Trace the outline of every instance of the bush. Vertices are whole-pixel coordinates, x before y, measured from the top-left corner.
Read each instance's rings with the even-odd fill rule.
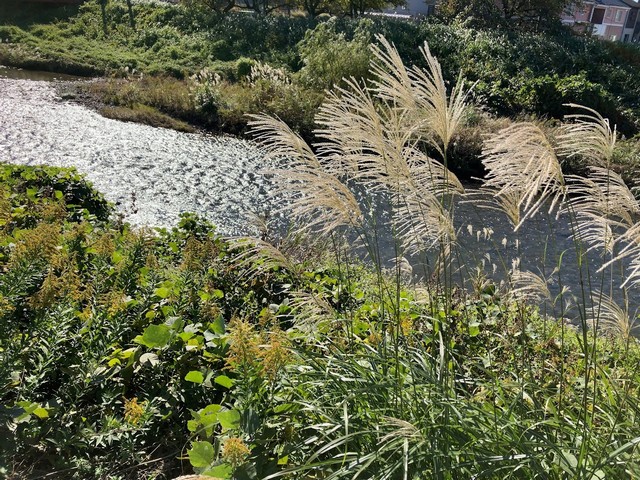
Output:
[[[229,387],[225,381],[213,382],[210,373],[225,378],[221,362],[228,346],[223,334],[231,314],[246,310],[248,315],[257,315],[261,308],[252,293],[279,303],[279,297],[268,290],[242,291],[234,275],[226,277],[224,262],[226,247],[209,225],[188,214],[175,230],[158,232],[132,231],[126,226],[105,221],[110,208],[74,171],[44,167],[0,166],[0,380],[0,470],[20,476],[64,471],[67,478],[138,478],[138,472],[148,470],[175,476],[181,470],[179,457],[189,435],[187,427],[191,409],[223,400]],[[198,371],[205,372],[207,388],[191,378]]]
[[[560,119],[571,110],[563,105],[570,103],[584,105],[602,112],[605,116],[614,118],[618,115],[615,99],[598,84],[588,81],[583,71],[578,75],[561,77],[557,74],[538,77],[529,77],[526,72],[517,80],[512,82],[513,88],[513,101],[527,112],[540,114]]]
[[[103,222],[107,221],[112,212],[112,208],[100,193],[96,192],[88,182],[74,170],[43,166],[39,167],[13,166],[0,164],[0,184],[9,185],[16,196],[27,200],[28,208],[23,212],[19,209],[14,210],[12,220],[17,228],[30,228],[40,221],[39,217],[32,218],[27,216],[47,207],[49,203],[63,202],[68,213],[70,221],[77,221],[88,216],[97,221]],[[20,202],[15,199],[16,205]],[[41,205],[36,208],[37,203]]]
[[[352,40],[347,40],[346,34],[336,32],[336,24],[333,19],[320,24],[313,30],[308,31],[303,40],[297,45],[303,65],[298,75],[300,80],[305,86],[320,90],[340,84],[342,79],[352,77],[359,79],[367,77],[371,56],[369,52],[369,45],[372,39],[369,29],[370,24],[364,22],[358,25]]]

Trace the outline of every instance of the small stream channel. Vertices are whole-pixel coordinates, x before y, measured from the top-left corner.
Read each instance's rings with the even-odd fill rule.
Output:
[[[171,227],[183,212],[195,212],[210,219],[224,235],[258,234],[255,218],[270,215],[279,207],[269,195],[269,182],[258,172],[265,167],[261,153],[255,144],[243,139],[199,133],[193,134],[108,119],[89,109],[58,97],[53,80],[74,80],[69,77],[47,73],[28,72],[1,67],[0,72],[0,161],[26,165],[46,164],[63,167],[74,166],[114,203],[127,221],[135,225]],[[576,256],[566,219],[557,220],[543,215],[533,218],[516,236],[503,215],[493,211],[481,210],[464,203],[456,206],[456,219],[460,228],[461,250],[466,252],[459,264],[466,273],[484,259],[487,272],[491,274],[495,263],[498,277],[517,255],[522,258],[522,269],[552,272],[560,253],[566,250],[564,257],[563,281],[575,293],[580,292],[580,277],[576,267]],[[483,228],[493,231],[491,240],[477,239]],[[387,257],[393,257],[393,245],[387,242]],[[598,262],[595,256],[591,260],[593,272]],[[468,224],[474,225],[471,233],[467,229]],[[414,265],[414,272],[420,271],[419,265]],[[620,284],[620,277],[614,279],[614,284]],[[558,292],[557,285],[551,291]]]

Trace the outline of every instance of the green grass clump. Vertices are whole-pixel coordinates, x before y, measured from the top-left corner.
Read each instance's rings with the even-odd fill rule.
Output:
[[[179,131],[192,133],[196,131],[193,127],[186,123],[174,119],[166,115],[151,107],[134,103],[132,107],[112,107],[108,106],[104,107],[99,110],[100,114],[108,118],[128,122],[135,122],[158,127],[167,128]]]

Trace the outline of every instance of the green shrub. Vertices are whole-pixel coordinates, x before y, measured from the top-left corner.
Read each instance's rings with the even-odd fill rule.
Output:
[[[63,201],[69,214],[69,221],[76,221],[88,215],[99,221],[107,221],[112,212],[112,208],[100,193],[96,192],[86,180],[73,169],[63,169],[55,167],[33,167],[6,165],[0,164],[0,184],[9,185],[17,197],[27,199],[29,208],[25,209],[23,218],[19,208],[14,211],[13,220],[19,228],[31,228],[39,221],[38,217],[32,218],[28,216],[37,211],[35,205],[42,202],[42,208],[49,203]],[[15,199],[16,205],[19,205],[19,200]]]
[[[283,284],[291,282],[286,273],[243,277],[240,266],[230,262],[229,246],[214,234],[212,226],[187,214],[173,231],[133,231],[126,225],[106,222],[96,215],[101,197],[74,172],[65,169],[1,166],[0,190],[0,469],[16,475],[37,475],[63,471],[68,478],[138,478],[140,474],[176,476],[183,468],[179,459],[190,436],[192,414],[206,405],[223,403],[228,410],[228,393],[234,382],[223,368],[229,344],[225,327],[235,315],[257,318],[265,305],[283,302]]]
[[[348,40],[345,34],[337,32],[334,19],[320,24],[313,30],[309,30],[302,41],[297,45],[303,65],[298,74],[300,81],[306,86],[321,90],[341,83],[341,79],[352,77],[360,79],[368,76],[369,63],[371,58],[368,46],[372,39],[368,23],[362,23],[357,27],[352,40]]]
[[[0,41],[10,43],[17,43],[23,41],[25,41],[28,35],[22,30],[16,26],[0,25]]]

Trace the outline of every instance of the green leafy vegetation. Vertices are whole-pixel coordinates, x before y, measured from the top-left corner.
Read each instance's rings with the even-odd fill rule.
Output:
[[[448,90],[440,66],[426,46],[422,49],[426,69],[406,68],[395,49],[382,37],[374,48],[371,84],[346,83],[340,93],[329,93],[319,112],[321,146],[312,149],[280,120],[265,115],[253,116],[252,131],[275,163],[271,174],[278,190],[296,192],[284,206],[298,233],[273,245],[262,239],[222,239],[209,224],[187,214],[173,230],[135,230],[110,215],[111,207],[75,172],[52,167],[0,167],[0,429],[2,472],[21,479],[45,475],[72,478],[172,478],[185,470],[220,479],[311,478],[440,479],[473,478],[632,478],[639,474],[640,347],[635,336],[636,315],[615,304],[612,270],[623,269],[623,294],[631,299],[637,287],[637,216],[640,205],[612,169],[617,138],[605,119],[584,107],[559,127],[553,140],[538,124],[523,121],[499,129],[483,146],[489,198],[468,197],[447,164],[456,135],[466,119],[468,92],[462,79]],[[495,268],[460,257],[459,232],[454,226],[455,197],[501,210],[515,230],[506,240],[503,281],[493,275]],[[577,264],[562,264],[566,252],[553,253],[557,268],[544,277],[519,267],[518,228],[544,208],[558,208],[571,219]],[[595,165],[588,177],[564,176],[560,163],[577,155]],[[391,226],[395,255],[391,264],[380,256],[379,231]],[[561,287],[566,267],[582,272],[583,287],[574,292]],[[600,270],[582,261],[587,250],[602,252]],[[388,216],[380,217],[368,206],[387,198]],[[354,242],[369,252],[367,264],[354,258]],[[262,66],[262,75],[286,84],[278,72]],[[489,229],[471,225],[470,233],[490,239]],[[425,272],[417,282],[406,256]],[[427,143],[436,159],[415,147]],[[561,283],[558,293],[551,294],[551,278]]]

